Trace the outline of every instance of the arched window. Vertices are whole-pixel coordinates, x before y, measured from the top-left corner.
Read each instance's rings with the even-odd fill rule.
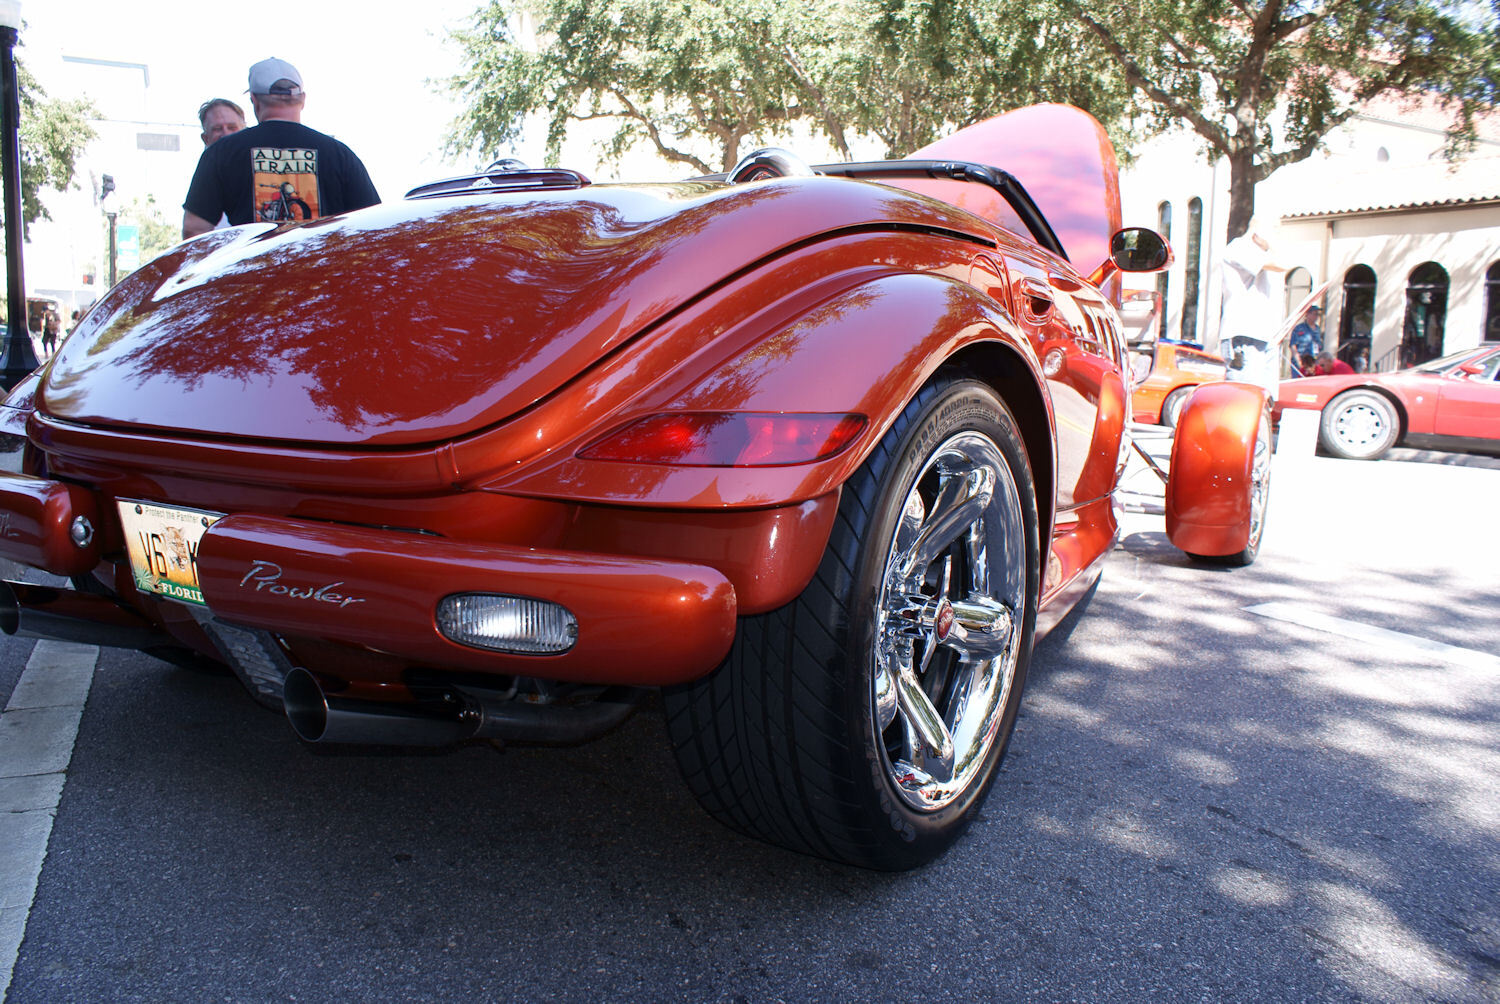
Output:
[[[1365,371],[1369,362],[1377,280],[1376,273],[1368,265],[1358,264],[1346,271],[1343,281],[1342,305],[1340,312],[1338,356],[1359,371]]]
[[[1159,303],[1158,329],[1157,338],[1165,338],[1167,333],[1168,297],[1168,270],[1163,270],[1157,274],[1156,287]],[[1170,243],[1171,237],[1172,208],[1170,202],[1164,201],[1159,204],[1158,233]]]
[[[1202,223],[1202,199],[1195,197],[1188,202],[1188,226],[1186,255],[1184,269],[1184,298],[1181,325],[1181,336],[1184,341],[1197,342],[1196,326],[1199,300]]]
[[[1443,339],[1449,281],[1448,273],[1438,263],[1428,261],[1417,266],[1409,275],[1406,296],[1406,306],[1401,347],[1401,366],[1416,365],[1443,355]]]
[[[1486,308],[1481,338],[1486,341],[1500,341],[1500,262],[1495,262],[1487,269],[1485,282],[1486,294]]]
[[[1312,275],[1307,269],[1299,266],[1294,268],[1288,272],[1285,282],[1285,291],[1286,301],[1284,313],[1289,316],[1296,306],[1310,294],[1312,289]]]

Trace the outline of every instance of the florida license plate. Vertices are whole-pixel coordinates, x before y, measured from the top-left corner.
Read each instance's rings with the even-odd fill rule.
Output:
[[[201,605],[205,603],[199,584],[196,560],[199,543],[204,533],[222,514],[198,510],[165,506],[137,500],[119,499],[117,503],[130,564],[137,589],[172,599]]]

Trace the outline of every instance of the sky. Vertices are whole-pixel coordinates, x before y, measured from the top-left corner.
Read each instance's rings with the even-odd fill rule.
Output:
[[[442,157],[445,133],[457,110],[451,99],[428,83],[458,71],[457,47],[445,39],[450,29],[461,25],[483,0],[428,0],[406,7],[313,0],[267,5],[168,0],[22,0],[23,29],[19,54],[53,96],[69,96],[82,80],[107,117],[158,123],[196,123],[197,106],[210,97],[229,97],[251,114],[246,91],[248,66],[272,55],[292,62],[301,71],[308,96],[303,123],[341,138],[363,159],[383,199],[397,198],[416,184],[461,173],[479,165]],[[146,70],[101,64],[144,64]]]

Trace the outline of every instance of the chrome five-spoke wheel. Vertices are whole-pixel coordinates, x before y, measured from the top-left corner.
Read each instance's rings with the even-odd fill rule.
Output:
[[[1001,717],[1015,679],[1021,623],[1026,604],[1025,518],[1016,482],[998,446],[982,433],[967,431],[949,438],[931,455],[906,496],[887,557],[879,593],[871,707],[884,767],[895,790],[911,808],[926,812],[944,806],[970,785],[997,739]]]

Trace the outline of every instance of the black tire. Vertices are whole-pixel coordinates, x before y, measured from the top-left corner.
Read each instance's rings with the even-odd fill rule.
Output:
[[[1246,567],[1255,561],[1263,538],[1268,507],[1274,445],[1269,411],[1262,414],[1257,430],[1253,451],[1249,483],[1251,519],[1248,541],[1243,550],[1226,555],[1189,555],[1195,559],[1206,563],[1234,567]]]
[[[1368,390],[1353,390],[1335,397],[1323,410],[1320,422],[1320,443],[1327,452],[1342,459],[1363,460],[1376,460],[1395,445],[1400,433],[1400,422],[1395,406],[1383,394]]]
[[[815,578],[797,600],[771,613],[741,619],[729,658],[710,676],[663,693],[669,734],[686,783],[710,815],[743,833],[799,851],[881,871],[913,868],[938,856],[975,816],[1002,758],[1018,710],[1033,639],[1040,552],[1035,489],[1015,421],[999,398],[983,383],[948,377],[935,381],[910,402],[873,453],[842,489],[838,518]]]
[[[1176,388],[1164,398],[1159,414],[1159,424],[1169,428],[1175,428],[1183,408],[1196,388],[1196,385]]]

